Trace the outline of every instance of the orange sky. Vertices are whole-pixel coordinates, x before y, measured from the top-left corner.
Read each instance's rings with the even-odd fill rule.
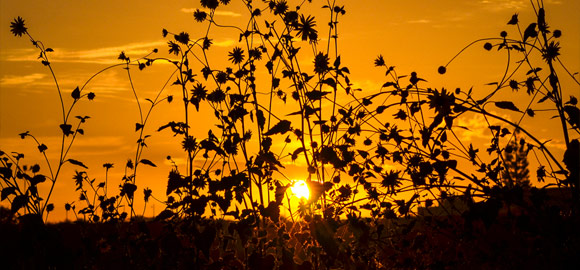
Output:
[[[36,147],[31,140],[21,140],[17,134],[28,130],[49,147],[48,156],[56,159],[60,120],[58,97],[48,70],[36,60],[37,52],[26,38],[15,38],[9,31],[10,22],[17,16],[23,17],[31,35],[56,51],[52,55],[52,64],[65,95],[84,82],[94,73],[111,64],[119,63],[117,56],[122,51],[132,58],[141,56],[156,48],[165,53],[167,41],[162,38],[160,29],[165,28],[173,32],[187,31],[192,37],[201,37],[205,28],[193,21],[192,10],[200,7],[199,1],[62,1],[1,0],[0,5],[0,130],[0,149],[6,152],[16,151],[27,154],[27,163],[41,163]],[[384,81],[382,70],[373,67],[373,60],[381,53],[389,65],[395,65],[401,75],[415,71],[429,82],[429,87],[464,88],[471,87],[486,94],[484,84],[501,79],[505,58],[500,54],[485,51],[478,45],[469,50],[449,67],[447,76],[437,75],[437,67],[444,64],[468,43],[478,38],[497,37],[502,30],[514,31],[505,24],[513,13],[519,13],[523,24],[532,23],[533,15],[528,1],[425,1],[366,0],[362,1],[338,1],[338,5],[344,5],[347,12],[339,24],[339,49],[344,65],[349,66],[353,83],[366,91],[377,91]],[[70,158],[81,160],[90,168],[91,177],[103,179],[102,163],[115,163],[109,177],[118,179],[123,173],[123,166],[127,159],[134,157],[136,135],[134,129],[138,111],[124,71],[118,68],[102,74],[87,88],[98,96],[93,102],[84,101],[75,109],[75,115],[88,115],[92,117],[84,127],[86,135],[80,138],[71,151]],[[178,158],[182,154],[176,141],[155,131],[159,125],[167,122],[168,116],[179,112],[180,106],[161,105],[153,114],[149,132],[153,135],[143,156],[157,164],[158,168],[142,167],[138,199],[144,186],[152,188],[155,196],[164,199],[167,175],[170,166],[164,159],[168,154]],[[564,31],[561,40],[563,61],[571,72],[580,72],[580,23],[577,13],[580,8],[580,1],[545,1],[549,26]],[[141,100],[154,97],[172,72],[168,65],[157,65],[143,72],[134,71],[132,75]],[[58,180],[52,200],[57,206],[50,220],[64,220],[63,203],[78,199],[72,178],[73,168],[69,167]],[[213,32],[215,61],[222,64],[228,52],[237,42],[237,33],[229,31]],[[216,18],[220,23],[240,25],[246,22],[247,12],[234,0],[229,6],[219,8]],[[552,134],[554,129],[549,124],[528,122],[523,124],[544,126],[540,130],[542,138],[553,138],[554,145],[562,144],[562,139]],[[475,130],[469,136],[475,138],[486,131],[480,119],[468,119],[464,122]],[[319,28],[324,26],[325,14],[316,9],[327,1],[322,1],[307,12],[315,14]],[[580,88],[564,81],[568,92],[578,95]],[[290,164],[288,177],[300,178],[299,170],[293,173],[291,168],[301,164]],[[212,125],[201,121],[199,130],[206,130]],[[161,211],[163,205],[157,205],[156,214]],[[178,93],[170,88],[166,94]],[[147,209],[148,216],[153,213],[153,209]],[[312,61],[308,57],[305,66]]]

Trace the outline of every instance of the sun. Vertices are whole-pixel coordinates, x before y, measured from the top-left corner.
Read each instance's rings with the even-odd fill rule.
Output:
[[[308,186],[304,180],[299,180],[295,182],[294,183],[290,188],[291,192],[298,198],[301,199],[303,198],[307,200],[309,199],[310,193]]]

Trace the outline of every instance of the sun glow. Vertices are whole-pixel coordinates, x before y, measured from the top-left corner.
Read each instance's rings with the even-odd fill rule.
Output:
[[[290,189],[294,196],[300,199],[304,198],[304,199],[308,200],[310,195],[309,189],[305,181],[303,180],[299,180],[295,182],[294,183],[290,188]]]

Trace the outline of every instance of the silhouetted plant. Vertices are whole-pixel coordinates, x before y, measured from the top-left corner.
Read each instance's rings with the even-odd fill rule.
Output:
[[[529,171],[528,167],[529,163],[527,158],[528,154],[527,143],[526,145],[525,139],[517,135],[521,133],[517,128],[514,133],[514,138],[509,142],[504,151],[504,155],[505,169],[503,173],[504,185],[520,185],[530,187],[529,175]]]
[[[242,0],[249,18],[245,26],[228,26],[219,24],[215,11],[231,1],[201,1],[201,6],[207,9],[193,11],[193,19],[207,28],[204,36],[192,37],[186,32],[161,30],[167,40],[169,58],[144,56],[133,61],[123,52],[119,57],[132,85],[131,73],[133,66],[142,70],[158,60],[170,63],[176,68],[169,80],[178,92],[182,115],[170,119],[156,131],[173,133],[182,149],[186,164],[177,164],[171,156],[166,191],[166,208],[155,219],[167,221],[167,230],[159,242],[167,244],[159,256],[171,262],[169,254],[188,254],[192,265],[199,267],[222,267],[239,263],[247,268],[324,269],[370,265],[374,267],[427,268],[443,265],[474,266],[482,261],[464,261],[460,255],[451,258],[434,252],[424,256],[423,244],[434,249],[435,243],[447,241],[449,252],[456,253],[457,246],[478,236],[486,236],[502,222],[501,211],[506,205],[511,217],[514,204],[528,212],[537,211],[535,223],[517,220],[527,226],[516,234],[528,242],[527,230],[555,229],[541,220],[553,219],[566,225],[567,214],[556,213],[546,203],[546,187],[554,185],[573,189],[575,196],[568,202],[572,218],[576,215],[579,195],[580,116],[575,95],[566,100],[555,66],[559,64],[578,83],[560,61],[559,30],[549,31],[542,3],[531,2],[538,19],[521,31],[517,13],[507,23],[517,30],[515,39],[505,30],[496,38],[486,38],[475,41],[463,49],[447,65],[437,68],[440,75],[452,71],[451,62],[470,46],[483,43],[484,50],[496,49],[507,55],[506,68],[499,81],[488,84],[493,89],[482,98],[471,90],[432,89],[417,72],[402,75],[380,55],[374,61],[375,67],[385,70],[386,81],[377,91],[363,92],[352,84],[338,49],[339,18],[347,13],[344,7],[328,0],[322,8],[329,12],[328,25],[308,13],[311,1],[303,1],[292,9],[286,0],[253,2]],[[154,107],[173,96],[162,98],[163,87],[145,109],[136,89],[131,87],[140,113],[135,130],[139,134],[134,158],[128,160],[118,195],[107,195],[107,180],[96,185],[86,171],[77,171],[74,176],[84,207],[78,213],[88,215],[93,222],[116,221],[135,216],[134,204],[138,164],[156,167],[154,162],[142,157],[147,138],[146,126]],[[14,213],[24,207],[28,212],[43,214],[50,196],[42,203],[34,187],[48,178],[39,174],[40,167],[20,165],[23,154],[2,154],[2,199],[9,198]],[[529,117],[551,119],[553,111],[560,124],[566,148],[563,158],[557,158],[545,141],[521,125],[522,119]],[[67,162],[87,169],[82,162],[67,158],[70,147],[87,117],[80,117],[76,129],[68,123],[73,106],[83,97],[94,98],[94,94],[82,94],[83,87],[72,91],[73,100],[67,114],[61,97],[63,144],[57,172],[49,177],[53,185],[63,164]],[[532,152],[540,165],[536,171],[539,182],[548,182],[544,188],[531,188],[526,198],[522,186],[506,184],[505,178],[526,178],[526,173],[511,175],[514,151],[520,159]],[[292,183],[285,173],[286,162],[304,162],[303,171],[312,195],[293,212],[284,200]],[[459,120],[473,115],[482,116],[491,135],[488,149],[462,140]],[[238,31],[238,41],[223,58],[229,61],[226,67],[220,68],[210,60],[211,34],[226,28]],[[29,35],[22,19],[17,17],[10,29],[15,36],[28,35],[41,52],[42,63],[50,67],[46,49]],[[212,111],[215,128],[198,132],[196,119],[202,106]],[[501,91],[517,92],[526,88],[527,102],[499,98]],[[434,206],[436,201],[445,215],[417,216],[417,208]],[[43,154],[47,147],[27,132],[20,136],[34,138]],[[123,199],[131,209],[129,214],[118,211]],[[551,103],[551,110],[536,110],[537,103]],[[303,59],[310,59],[314,68],[304,68]],[[518,117],[516,121],[502,116],[503,111]],[[514,144],[520,131],[527,140]],[[289,219],[280,214],[285,206],[291,214]],[[144,189],[145,202],[152,196],[151,190]],[[465,251],[467,257],[476,258],[475,252]],[[103,165],[107,171],[113,164]]]

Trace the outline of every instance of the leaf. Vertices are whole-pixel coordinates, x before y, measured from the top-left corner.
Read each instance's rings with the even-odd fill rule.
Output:
[[[31,185],[33,186],[46,181],[46,176],[39,174],[36,175],[30,179],[29,180]]]
[[[313,90],[312,91],[306,92],[306,96],[310,101],[314,101],[322,99],[325,95],[329,94],[331,93],[327,91]],[[324,81],[323,82],[324,84]]]
[[[62,124],[58,126],[61,128],[61,129],[64,135],[67,136],[71,135],[75,132],[72,132],[72,125],[66,124]]]
[[[78,86],[72,91],[71,96],[72,98],[76,100],[80,99],[80,90]]]
[[[157,167],[154,163],[147,159],[141,159],[139,162],[143,164],[148,165],[153,167]]]
[[[336,69],[338,69],[340,67],[341,61],[341,57],[339,56],[338,55],[333,64]]]
[[[0,167],[0,176],[6,180],[7,180],[12,177],[12,169],[11,169],[8,167]]]
[[[292,153],[292,161],[295,161],[298,157],[299,154],[305,150],[303,149],[305,148],[301,147],[297,149]]]
[[[291,130],[291,122],[287,120],[282,120],[275,125],[263,135],[268,136],[280,133],[280,134],[284,134],[290,130]]]
[[[263,130],[266,120],[266,119],[262,110],[258,109],[256,112],[256,117],[260,130]]]
[[[5,187],[7,188],[2,189],[0,197],[2,202],[4,200],[10,195],[15,195],[16,193],[16,188],[14,187]]]
[[[567,113],[568,117],[568,121],[570,124],[572,126],[577,128],[580,127],[580,111],[577,107],[568,105],[567,105],[565,106],[564,107],[564,111]]]
[[[511,110],[514,111],[520,112],[520,110],[512,103],[514,102],[506,101],[498,101],[500,102],[495,102],[495,104],[498,108]]]
[[[136,123],[135,126],[135,131],[138,131],[140,130],[145,126],[139,123]]]
[[[334,88],[336,87],[336,81],[332,78],[328,78],[322,81],[323,84],[326,84]]]
[[[11,212],[14,213],[18,212],[21,208],[26,206],[28,203],[29,198],[25,195],[18,195],[13,199],[11,207]]]
[[[86,169],[88,169],[88,167],[81,162],[73,159],[69,159],[64,162],[69,162],[74,165],[76,165],[82,167]]]
[[[165,209],[167,210],[163,210],[155,219],[157,221],[162,220],[166,220],[174,216],[175,215],[171,210]]]
[[[538,32],[534,29],[536,29],[536,23],[532,23],[525,29],[524,33],[523,38],[524,43],[529,37],[533,38],[537,37]]]
[[[387,82],[385,83],[384,83],[382,87],[384,88],[387,87],[392,86],[396,87],[396,83],[392,82]]]

